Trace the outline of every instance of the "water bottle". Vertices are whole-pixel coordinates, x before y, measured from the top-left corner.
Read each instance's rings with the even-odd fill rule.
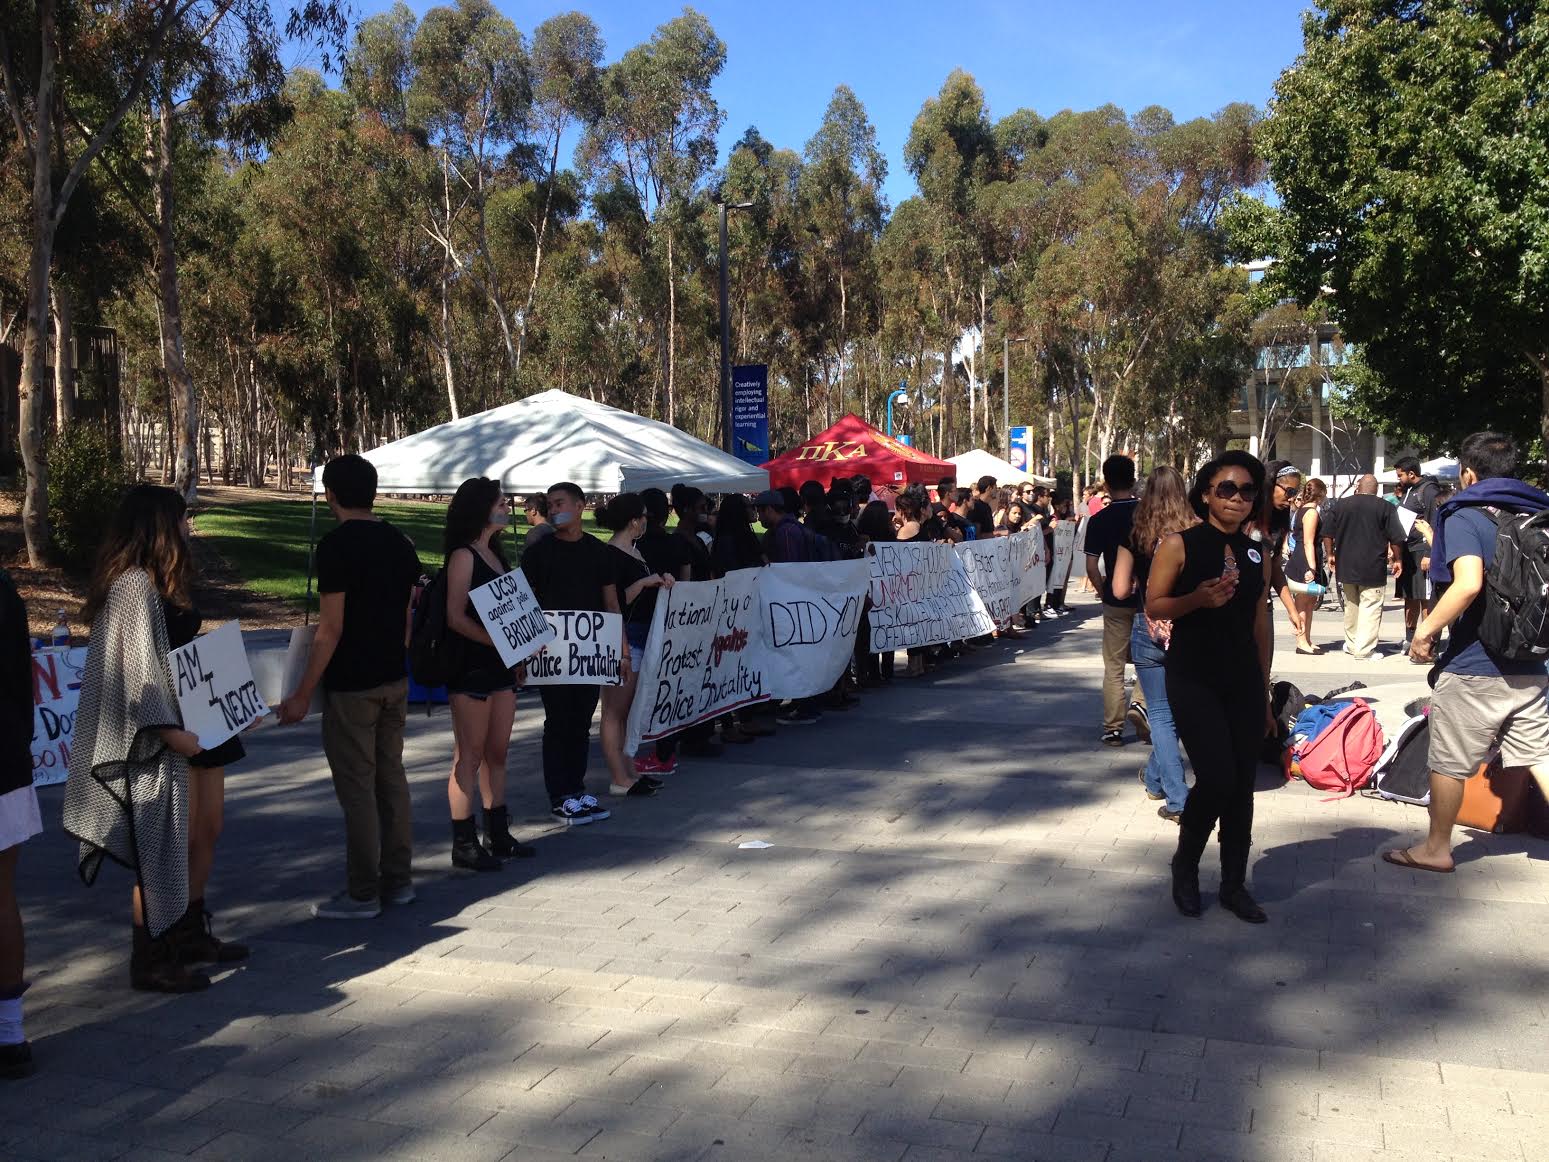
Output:
[[[72,634],[66,610],[59,610],[58,615],[58,620],[52,631],[51,640],[52,647],[61,649],[69,648],[71,644]]]

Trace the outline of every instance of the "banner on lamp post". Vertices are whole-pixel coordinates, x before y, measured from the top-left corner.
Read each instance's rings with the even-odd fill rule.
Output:
[[[1012,426],[1009,430],[1009,462],[1016,470],[1032,473],[1031,460],[1030,427],[1024,426]]]
[[[761,465],[770,459],[768,404],[768,365],[746,365],[732,368],[732,397],[731,401],[733,449],[738,458],[752,465]]]

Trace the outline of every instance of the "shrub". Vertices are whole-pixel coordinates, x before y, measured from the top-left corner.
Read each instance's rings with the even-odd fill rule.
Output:
[[[73,570],[89,567],[119,503],[127,481],[120,456],[100,428],[87,423],[76,423],[54,438],[47,454],[49,494],[49,517],[52,539],[61,564]]]

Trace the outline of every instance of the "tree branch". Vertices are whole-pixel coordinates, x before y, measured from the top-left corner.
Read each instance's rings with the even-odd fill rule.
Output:
[[[3,29],[0,27],[0,77],[3,77],[3,88],[4,96],[22,150],[30,165],[33,161],[33,151],[31,139],[22,116],[22,108],[9,41]]]

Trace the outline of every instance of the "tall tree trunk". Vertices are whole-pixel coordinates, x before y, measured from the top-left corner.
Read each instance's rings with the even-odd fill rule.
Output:
[[[517,321],[517,333],[513,373],[519,382],[521,362],[524,352],[528,321],[534,308],[536,292],[540,277],[544,246],[552,205],[553,187],[556,176],[561,134],[555,132],[549,162],[544,204],[535,240],[535,251],[533,269],[525,305]]]
[[[52,288],[55,342],[54,389],[55,417],[56,430],[62,435],[73,421],[76,408],[77,384],[77,356],[73,330],[73,301],[69,290],[60,284],[54,284]]]
[[[940,394],[942,409],[942,418],[937,430],[943,434],[938,437],[933,454],[939,457],[941,453],[941,445],[947,431],[953,429],[954,419],[954,389],[952,355],[952,344],[950,341],[943,350],[943,363]]]
[[[53,0],[38,0],[37,12],[40,28],[40,52],[36,102],[37,120],[33,143],[32,248],[27,285],[27,317],[23,342],[23,364],[19,392],[19,441],[26,482],[23,507],[23,529],[30,566],[40,567],[46,563],[49,551],[47,469],[43,452],[42,414],[39,406],[47,385],[46,342],[48,324],[49,278],[57,225],[52,177],[54,88],[57,33]]]
[[[450,271],[444,269],[440,283],[441,315],[441,338],[440,349],[451,419],[456,420],[460,418],[454,375],[449,281]]]
[[[667,231],[667,253],[669,304],[667,331],[666,408],[666,422],[670,425],[675,425],[675,349],[676,327],[676,285],[674,263],[674,243],[673,232],[669,223]]]
[[[162,345],[169,395],[175,396],[180,420],[173,485],[191,504],[197,495],[199,462],[199,412],[197,391],[187,367],[181,321],[181,305],[175,246],[173,171],[174,155],[174,114],[172,96],[169,83],[161,95],[159,106],[159,139],[155,162],[156,168],[157,261],[158,293],[162,306]]]

